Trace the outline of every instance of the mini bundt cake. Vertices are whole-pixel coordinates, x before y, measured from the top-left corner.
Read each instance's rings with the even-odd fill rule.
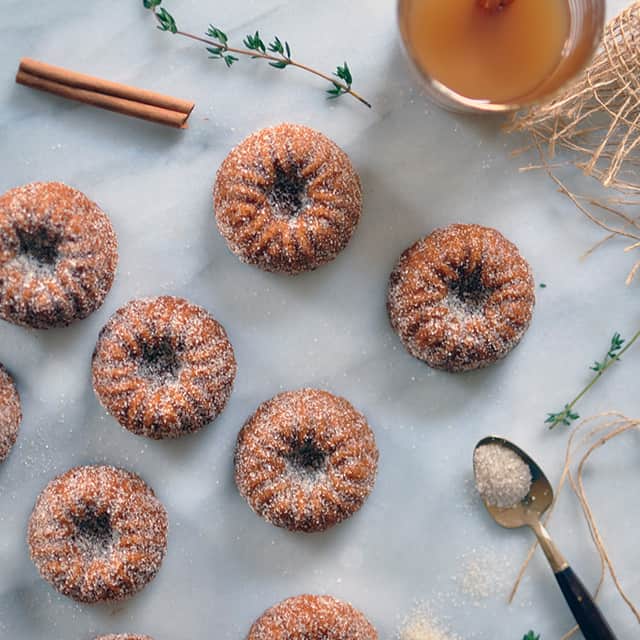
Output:
[[[117,262],[117,240],[109,219],[99,207],[80,192],[61,183],[30,183],[11,190],[0,197],[0,318],[18,325],[42,329],[68,325],[74,321],[86,317],[101,306],[113,283]]]
[[[100,332],[92,362],[93,386],[102,405],[126,428],[134,433],[155,439],[174,438],[199,430],[218,416],[225,406],[232,390],[236,372],[234,352],[224,329],[206,310],[178,297],[162,296],[131,301],[115,313]]]
[[[235,454],[235,479],[240,492],[256,513],[274,525],[294,531],[314,532],[324,530],[340,522],[359,510],[373,488],[377,469],[378,453],[373,433],[363,416],[346,400],[321,390],[303,389],[298,391],[285,392],[262,404],[239,432]]]
[[[243,261],[267,271],[294,274],[312,270],[332,260],[346,247],[360,218],[362,207],[362,192],[359,178],[348,157],[337,145],[322,134],[305,126],[282,124],[275,127],[263,129],[248,137],[228,155],[218,172],[214,190],[214,205],[217,224],[231,251]]]
[[[456,224],[435,231],[412,246],[403,253],[390,278],[387,306],[391,323],[409,353],[434,368],[455,372],[476,369],[489,365],[503,357],[518,344],[530,323],[535,302],[534,284],[531,269],[516,247],[496,230],[478,225]]]
[[[262,614],[250,629],[247,640],[377,640],[378,636],[377,632],[365,616],[351,605],[330,596],[301,595],[287,599],[272,607]]]
[[[22,417],[21,402],[14,382],[12,378],[5,368],[0,364],[0,463],[6,459],[17,438],[19,427]]]
[[[63,594],[81,602],[90,603],[122,599],[132,595],[144,587],[157,573],[166,552],[168,522],[166,511],[149,486],[134,473],[108,466],[85,466],[72,469],[50,482],[37,499],[28,525],[28,541],[32,560],[43,578]]]

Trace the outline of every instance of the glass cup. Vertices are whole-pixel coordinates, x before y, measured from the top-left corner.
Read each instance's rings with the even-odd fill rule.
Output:
[[[451,111],[478,113],[486,112],[503,113],[515,111],[532,104],[549,100],[572,80],[581,71],[589,64],[601,41],[605,20],[605,0],[566,0],[570,13],[570,28],[558,63],[554,70],[532,91],[511,101],[499,102],[465,97],[449,88],[430,75],[421,65],[412,43],[410,25],[416,7],[428,0],[398,0],[398,18],[400,31],[405,51],[413,66],[420,76],[427,95],[433,102]]]

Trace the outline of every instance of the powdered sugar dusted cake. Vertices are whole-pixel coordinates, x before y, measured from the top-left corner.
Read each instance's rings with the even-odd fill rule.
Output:
[[[17,438],[19,427],[22,417],[21,402],[16,387],[12,378],[6,369],[0,363],[0,463],[6,459]]]
[[[478,225],[455,224],[437,230],[417,242],[403,253],[390,277],[387,306],[391,324],[410,353],[435,368],[451,371],[465,371],[490,365],[506,355],[519,343],[530,323],[535,302],[534,284],[531,269],[516,247],[496,230]]]
[[[364,615],[351,605],[330,596],[301,595],[296,597],[289,598],[270,608],[254,623],[249,632],[247,640],[377,640],[378,633]]]
[[[171,296],[133,300],[115,312],[100,333],[92,360],[93,385],[100,402],[123,426],[134,433],[155,439],[174,438],[197,431],[213,420],[224,408],[231,393],[236,372],[236,363],[233,349],[224,329],[206,310],[183,299]]]
[[[230,249],[244,261],[268,271],[294,274],[314,269],[334,259],[347,245],[360,218],[362,207],[362,193],[359,178],[347,155],[333,142],[319,132],[304,126],[289,124],[283,124],[253,133],[230,153],[219,169],[214,189],[214,205],[217,224]]]
[[[11,190],[0,197],[0,318],[19,325],[43,329],[68,325],[76,320],[84,318],[101,306],[113,283],[118,258],[116,237],[108,217],[98,206],[79,191],[58,182],[28,184]]]
[[[143,588],[158,572],[166,551],[168,521],[166,511],[149,486],[138,476],[128,471],[108,466],[85,466],[72,469],[51,481],[38,497],[29,522],[28,541],[32,560],[43,578],[63,594],[81,602],[91,603],[126,598]]]
[[[235,458],[235,475],[238,488],[255,512],[274,525],[296,531],[322,531],[347,518],[360,509],[373,487],[377,469],[378,453],[373,432],[362,415],[346,400],[321,390],[304,389],[283,393],[262,404],[244,426],[238,437]]]

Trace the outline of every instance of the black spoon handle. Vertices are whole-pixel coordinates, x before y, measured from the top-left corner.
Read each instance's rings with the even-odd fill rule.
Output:
[[[562,592],[581,630],[585,640],[617,640],[615,635],[588,591],[569,565],[562,570],[555,573],[556,578]]]

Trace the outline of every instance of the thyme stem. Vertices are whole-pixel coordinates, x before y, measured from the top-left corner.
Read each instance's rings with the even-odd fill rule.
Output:
[[[288,65],[301,69],[319,77],[335,85],[339,85],[345,93],[349,94],[357,100],[369,108],[372,108],[371,103],[366,100],[357,92],[338,79],[292,59],[288,59]],[[283,61],[281,57],[246,49],[236,48],[231,46],[225,45],[224,50],[229,52],[261,59],[278,62]],[[217,47],[221,47],[222,43],[200,36],[177,29],[176,34],[184,37]]]
[[[258,31],[253,35],[248,35],[244,41],[246,48],[241,48],[229,46],[227,34],[210,24],[206,37],[179,30],[172,15],[165,9],[160,7],[162,0],[143,0],[144,7],[152,12],[158,24],[158,29],[175,34],[205,44],[212,58],[223,60],[229,68],[238,60],[233,54],[245,56],[255,59],[267,60],[271,66],[278,69],[283,69],[292,66],[314,75],[330,83],[332,88],[327,91],[331,100],[347,93],[370,109],[371,104],[352,88],[353,79],[349,68],[346,62],[338,66],[334,75],[329,75],[293,59],[289,42],[283,42],[277,37],[267,46],[261,39]]]
[[[572,401],[565,405],[562,411],[555,413],[549,413],[545,423],[549,424],[549,428],[552,429],[561,424],[569,426],[572,422],[578,419],[579,415],[573,411],[575,406],[594,386],[608,369],[614,364],[619,361],[622,357],[640,337],[640,331],[639,329],[627,343],[626,346],[622,347],[624,341],[618,333],[614,334],[610,347],[604,359],[600,362],[596,362],[591,368],[596,372],[589,382],[575,397]]]

